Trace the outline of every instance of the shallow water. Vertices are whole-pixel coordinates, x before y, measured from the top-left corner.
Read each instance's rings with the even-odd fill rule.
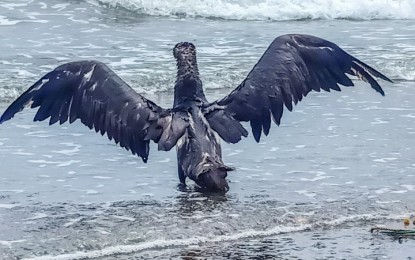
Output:
[[[78,123],[72,125],[48,126],[46,122],[32,123],[35,111],[26,110],[0,126],[0,259],[102,259],[203,258],[226,259],[230,258],[341,259],[403,259],[415,256],[412,240],[405,240],[400,244],[389,237],[369,233],[370,226],[384,224],[400,227],[402,218],[414,212],[415,192],[415,104],[415,20],[316,20],[258,21],[220,17],[207,19],[182,16],[150,16],[137,12],[135,7],[109,8],[94,1],[65,1],[49,0],[41,2],[17,1],[0,5],[0,111],[43,74],[64,62],[80,59],[98,59],[107,63],[138,91],[164,107],[170,106],[175,70],[171,49],[177,41],[191,40],[197,45],[201,73],[209,99],[213,100],[226,94],[239,84],[275,36],[287,33],[309,33],[334,41],[346,50],[391,77],[396,83],[381,82],[387,95],[383,98],[365,84],[356,81],[357,87],[334,93],[311,93],[290,113],[286,111],[280,127],[273,126],[269,135],[258,144],[250,137],[235,145],[224,144],[224,159],[227,164],[237,167],[237,171],[229,174],[230,190],[226,195],[204,194],[195,191],[192,184],[187,192],[178,191],[175,152],[158,152],[155,146],[151,147],[149,163],[145,164],[138,158]]]

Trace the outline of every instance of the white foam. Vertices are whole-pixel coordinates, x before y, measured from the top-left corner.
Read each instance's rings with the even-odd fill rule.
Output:
[[[12,154],[16,155],[31,156],[36,154],[24,152],[18,151],[19,152],[13,152]],[[1,141],[0,144],[2,144]]]
[[[0,208],[2,208],[11,209],[15,207],[20,206],[20,204],[0,204]]]
[[[48,215],[44,213],[34,213],[36,214],[32,217],[24,219],[22,220],[35,220],[44,218],[48,217]]]
[[[397,160],[399,158],[378,158],[380,159],[375,159],[372,161],[382,163],[386,163]]]
[[[117,219],[130,221],[133,222],[136,220],[136,219],[132,217],[124,216],[113,215],[112,217]]]
[[[86,190],[86,194],[88,195],[92,194],[96,194],[100,193],[96,190]]]
[[[83,220],[84,219],[83,217],[79,217],[79,218],[72,219],[68,221],[68,222],[63,225],[64,227],[68,227],[73,225],[74,224]],[[54,258],[49,258],[52,259]]]
[[[56,4],[52,6],[51,7],[51,8],[56,9],[57,9],[56,11],[58,12],[63,10],[67,8],[70,4],[71,3],[64,3],[62,4]]]
[[[84,252],[82,251],[66,254],[56,255],[47,255],[30,258],[23,258],[26,260],[69,260],[90,259],[110,256],[122,254],[128,254],[143,251],[143,250],[156,249],[170,247],[178,247],[196,245],[204,243],[217,243],[229,241],[234,241],[248,238],[274,236],[280,234],[298,232],[306,230],[320,228],[323,226],[337,226],[347,222],[376,220],[385,219],[401,219],[408,215],[381,215],[377,213],[373,214],[364,214],[340,217],[334,220],[313,224],[302,224],[295,226],[288,226],[284,225],[278,226],[265,230],[249,230],[230,235],[224,235],[208,237],[194,237],[183,239],[162,240],[162,239],[129,245],[120,245],[112,246],[98,250]]]
[[[55,135],[47,134],[47,131],[34,131],[32,132],[28,132],[23,135],[28,136],[43,138],[47,138],[52,137]]]
[[[16,124],[15,126],[18,128],[26,129],[30,129],[38,127],[37,125],[33,124],[29,125],[21,124]]]
[[[314,182],[320,180],[321,180],[329,178],[333,178],[333,176],[327,176],[319,175],[321,176],[317,176],[313,178],[300,178],[300,181],[310,182]]]
[[[57,167],[62,167],[69,166],[73,164],[79,163],[82,161],[78,160],[68,160],[70,161],[65,161],[61,163],[57,164]]]
[[[28,17],[32,19],[22,20],[10,20],[6,17],[2,15],[0,15],[0,26],[10,26],[15,25],[22,22],[27,22],[42,23],[46,23],[49,21],[45,20],[41,20],[37,19],[34,17]]]
[[[81,162],[80,160],[76,160],[60,161],[52,161],[39,159],[37,160],[28,160],[28,162],[36,164],[44,165],[49,164],[54,164],[58,167],[62,167],[69,166],[73,164],[79,163]]]
[[[415,118],[415,114],[413,113],[409,113],[411,114],[401,115],[399,116],[401,117],[414,118]]]
[[[383,194],[389,192],[390,192],[391,189],[387,187],[383,188],[382,188],[375,190],[376,195],[377,194]]]
[[[112,179],[112,177],[106,176],[93,176],[93,178],[98,179]]]
[[[303,195],[309,198],[314,198],[317,194],[313,192],[309,192],[306,190],[300,190],[296,191],[293,191],[299,194]]]
[[[18,194],[18,193],[22,193],[25,191],[23,190],[0,190],[0,192],[12,192]]]
[[[10,20],[5,17],[6,16],[1,16],[0,14],[0,26],[9,25],[15,25],[21,21]]]
[[[3,100],[7,100],[12,99],[18,97],[20,93],[19,92],[17,89],[17,88],[8,89],[6,88],[0,88],[0,98]]]
[[[26,3],[1,3],[1,5],[0,6],[5,8],[9,10],[13,10],[17,7],[22,7],[26,5]]]
[[[330,170],[348,170],[351,168],[349,167],[331,167]]]
[[[383,72],[392,78],[396,78],[411,81],[415,80],[415,68],[412,60],[405,61],[404,59],[405,59],[405,54],[402,54],[404,55],[394,58],[398,61],[397,62],[393,62],[389,61],[388,63],[384,65],[385,68]],[[408,52],[406,55],[411,55],[412,52]]]
[[[361,20],[384,19],[411,19],[415,18],[415,1],[411,0],[359,1],[361,0],[310,0],[306,1],[298,0],[192,0],[96,0],[111,7],[123,7],[141,14],[161,16],[174,16],[197,17],[229,19],[246,20],[288,20],[311,19],[354,19]]]
[[[79,152],[82,145],[77,144],[73,143],[63,142],[65,143],[59,143],[61,144],[69,147],[73,147],[73,149],[66,149],[54,151],[51,152],[55,153],[62,154],[70,156],[75,154]]]
[[[7,247],[12,247],[12,244],[17,243],[21,243],[27,241],[24,239],[19,240],[5,241],[3,240],[2,242],[0,239],[0,245],[9,246]]]
[[[104,230],[100,229],[96,229],[94,230],[100,233],[100,234],[107,235],[111,234],[111,232]]]
[[[400,194],[406,193],[409,191],[407,190],[398,190],[396,191],[392,191],[389,193]]]
[[[414,191],[415,189],[415,185],[400,185],[405,188],[409,191]]]

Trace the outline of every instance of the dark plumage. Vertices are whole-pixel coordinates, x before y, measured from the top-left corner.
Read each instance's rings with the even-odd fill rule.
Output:
[[[195,181],[199,186],[212,190],[226,191],[228,187],[226,180],[227,172],[233,169],[223,164],[220,143],[220,138],[229,143],[236,143],[248,135],[247,130],[241,125],[240,121],[249,121],[254,138],[258,143],[262,133],[268,135],[272,120],[279,126],[284,106],[289,110],[311,91],[330,90],[340,91],[339,85],[348,86],[355,85],[345,74],[353,75],[369,83],[373,89],[383,95],[383,90],[373,77],[377,77],[391,82],[387,77],[344,51],[333,43],[310,35],[291,34],[278,37],[274,40],[257,63],[239,86],[223,99],[210,103],[206,100],[197,66],[195,45],[185,42],[175,45],[173,52],[177,62],[177,76],[174,88],[174,104],[172,109],[164,109],[137,93],[103,63],[96,61],[81,61],[64,64],[48,73],[26,91],[8,107],[0,119],[0,123],[7,121],[29,104],[31,108],[40,107],[33,121],[40,121],[50,118],[49,124],[71,122],[78,119],[89,128],[108,136],[121,146],[142,158],[147,163],[150,139],[159,144],[157,149],[166,151],[177,146],[178,170],[180,181],[184,186],[186,177]]]

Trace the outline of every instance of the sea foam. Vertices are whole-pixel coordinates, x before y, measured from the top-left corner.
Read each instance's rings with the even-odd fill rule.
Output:
[[[124,8],[145,15],[163,16],[196,17],[225,19],[242,20],[274,20],[278,21],[289,20],[318,19],[343,19],[362,20],[385,19],[415,19],[415,1],[411,0],[305,0],[307,1],[299,0],[90,0],[111,7]]]
[[[229,241],[236,241],[242,239],[271,236],[282,234],[298,232],[326,227],[334,227],[349,222],[380,220],[388,220],[401,219],[407,215],[390,215],[368,214],[361,214],[359,215],[345,216],[329,221],[325,221],[314,224],[303,224],[296,226],[277,226],[264,230],[250,230],[228,235],[222,235],[211,237],[195,237],[180,239],[147,241],[138,244],[109,246],[100,250],[86,251],[80,251],[66,254],[56,255],[47,255],[28,258],[24,258],[24,260],[71,260],[92,259],[123,254],[129,254],[152,249],[160,249],[168,247],[181,247],[201,244],[202,243],[217,243]],[[74,222],[80,220],[75,218]],[[73,224],[72,222],[67,224]]]

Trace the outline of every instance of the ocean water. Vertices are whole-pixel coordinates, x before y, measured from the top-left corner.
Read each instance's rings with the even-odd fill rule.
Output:
[[[383,98],[366,84],[355,80],[356,87],[337,92],[310,93],[292,112],[285,112],[280,127],[273,126],[269,135],[256,144],[251,136],[235,145],[223,144],[225,162],[238,170],[229,174],[230,190],[226,195],[198,193],[191,182],[188,191],[178,191],[175,152],[160,152],[152,145],[148,164],[80,124],[49,126],[44,122],[32,123],[35,111],[25,110],[0,127],[0,259],[310,259],[411,259],[415,258],[414,240],[404,238],[401,243],[390,237],[368,232],[375,225],[403,227],[402,218],[415,213],[415,3],[411,0],[351,0],[347,1],[317,0],[302,1],[296,0],[182,0],[49,0],[37,1],[0,1],[0,111],[45,73],[62,63],[82,59],[97,59],[106,63],[137,91],[164,107],[171,106],[175,71],[172,47],[179,41],[192,41],[197,47],[200,70],[208,98],[212,101],[225,95],[239,84],[275,37],[287,33],[308,33],[333,41],[350,53],[389,76],[395,83],[381,82],[386,94]]]

